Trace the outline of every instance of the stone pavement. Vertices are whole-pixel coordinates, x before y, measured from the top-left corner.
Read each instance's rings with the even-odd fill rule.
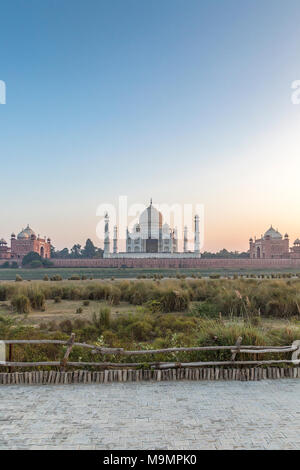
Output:
[[[94,385],[22,386],[0,386],[0,449],[188,449],[300,449],[300,379],[284,379],[282,380],[251,382],[168,382],[118,383]]]

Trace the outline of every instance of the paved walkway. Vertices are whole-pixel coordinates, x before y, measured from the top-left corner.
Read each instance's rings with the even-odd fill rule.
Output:
[[[254,382],[191,382],[119,383],[103,385],[20,386],[0,386],[0,449],[152,449],[300,449],[300,380],[286,379],[281,380]]]

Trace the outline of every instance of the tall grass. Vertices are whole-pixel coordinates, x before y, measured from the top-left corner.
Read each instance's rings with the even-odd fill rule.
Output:
[[[80,281],[20,283],[0,283],[0,301],[10,300],[17,295],[25,295],[30,299],[31,307],[35,309],[43,309],[46,299],[60,298],[64,300],[87,300],[104,301],[111,305],[117,305],[121,302],[127,302],[133,305],[148,305],[149,311],[172,312],[181,312],[188,311],[191,304],[192,310],[197,303],[198,316],[210,315],[215,317],[220,313],[225,316],[236,316],[244,318],[252,318],[262,316],[276,318],[290,318],[300,316],[300,279],[264,279],[241,278],[237,279],[190,279],[119,281]]]

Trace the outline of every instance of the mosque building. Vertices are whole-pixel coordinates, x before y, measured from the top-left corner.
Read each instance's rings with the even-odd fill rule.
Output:
[[[163,215],[153,205],[151,200],[150,205],[141,213],[138,223],[136,223],[130,233],[127,227],[126,244],[126,252],[118,252],[118,235],[117,226],[114,227],[113,236],[113,251],[110,250],[109,218],[106,214],[104,228],[104,258],[175,258],[179,257],[196,258],[201,258],[200,249],[199,216],[195,214],[194,221],[194,251],[188,251],[188,234],[187,227],[184,228],[184,241],[183,252],[178,252],[178,234],[176,228],[171,228],[167,223],[163,223]]]
[[[293,247],[290,248],[289,243],[289,237],[287,233],[283,236],[278,230],[274,229],[271,224],[271,226],[265,233],[261,238],[257,239],[250,238],[249,242],[250,244],[250,249],[249,251],[251,259],[288,259],[286,258],[295,259],[300,258],[300,239],[295,240]]]

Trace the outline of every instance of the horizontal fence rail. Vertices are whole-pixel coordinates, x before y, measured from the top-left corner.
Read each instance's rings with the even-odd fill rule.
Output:
[[[7,339],[0,342],[0,367],[8,367],[11,373],[12,368],[19,367],[19,368],[48,366],[59,367],[61,372],[65,371],[67,367],[93,367],[105,369],[120,369],[145,368],[161,370],[169,369],[206,367],[227,366],[252,366],[283,364],[299,365],[300,361],[298,357],[300,353],[300,340],[294,341],[292,345],[282,346],[272,346],[242,345],[242,337],[237,338],[236,344],[232,346],[214,346],[182,347],[146,350],[127,351],[122,348],[112,348],[100,347],[96,345],[75,342],[75,335],[73,332],[68,341],[58,340],[13,340]],[[74,346],[91,349],[92,354],[120,356],[152,355],[165,353],[186,352],[216,351],[227,350],[232,353],[231,360],[217,361],[203,361],[187,362],[171,361],[133,362],[128,363],[101,361],[85,362],[79,361],[75,362],[68,359]],[[66,350],[63,357],[60,361],[26,362],[17,362],[13,361],[13,345],[17,344],[22,345],[34,345],[53,344],[67,346]],[[293,353],[291,358],[276,360],[277,359],[265,360],[246,360],[236,360],[237,354],[249,354],[288,353]],[[6,345],[9,345],[9,354],[8,361],[6,358]]]

